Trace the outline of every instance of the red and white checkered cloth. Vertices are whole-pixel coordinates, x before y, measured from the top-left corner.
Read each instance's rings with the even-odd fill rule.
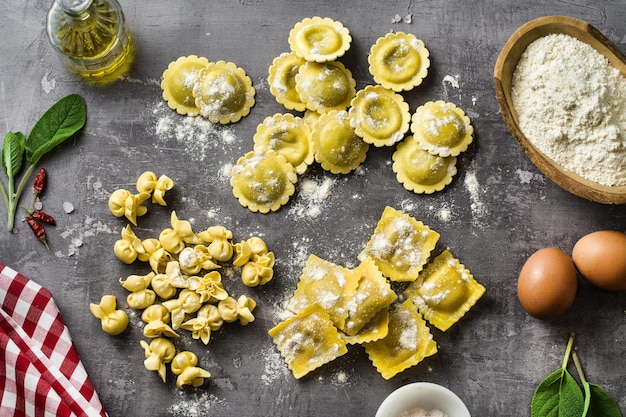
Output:
[[[106,416],[104,408],[97,395],[79,358],[66,327],[49,291],[10,268],[0,264],[0,416],[56,417],[75,416]]]

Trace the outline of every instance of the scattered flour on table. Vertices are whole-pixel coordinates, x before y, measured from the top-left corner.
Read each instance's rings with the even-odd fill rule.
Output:
[[[291,373],[282,357],[273,343],[272,345],[264,348],[261,352],[264,362],[264,371],[261,377],[261,381],[268,386],[275,384],[278,379],[285,377],[289,377]]]
[[[156,117],[156,121],[154,129],[158,142],[165,143],[174,140],[181,146],[184,151],[197,161],[203,161],[209,152],[214,152],[220,146],[234,143],[236,140],[236,135],[230,130],[220,125],[217,125],[200,116],[185,116],[179,115],[162,102],[158,102],[153,108],[152,113]]]
[[[335,184],[335,180],[329,177],[318,180],[307,178],[301,179],[299,183],[299,190],[298,194],[299,200],[290,206],[289,215],[299,218],[304,216],[312,218],[316,218],[322,213],[326,200],[331,194],[333,185]]]
[[[55,251],[55,256],[60,258],[72,256],[79,253],[79,248],[83,246],[90,238],[98,236],[100,234],[112,234],[120,232],[115,232],[106,224],[95,218],[88,216],[84,218],[82,223],[77,222],[70,224],[64,228],[60,235],[63,239],[69,241],[67,251],[59,250]]]
[[[553,34],[542,37],[531,43],[523,53],[513,74],[512,87],[512,101],[519,118],[520,127],[523,133],[540,151],[566,169],[586,179],[608,186],[626,186],[626,78],[602,55],[589,45],[565,34]]]
[[[204,392],[192,396],[181,393],[180,396],[182,398],[176,400],[167,410],[170,415],[177,417],[202,417],[215,414],[213,408],[217,405],[224,404],[225,401],[212,394]]]
[[[397,13],[391,20],[392,25],[393,24],[404,23],[408,24],[412,23],[412,14],[407,14],[403,16],[398,15]]]
[[[457,90],[459,89],[459,80],[460,76],[461,75],[458,74],[454,75],[445,75],[442,80],[443,94],[443,99],[446,101],[450,100],[449,99],[449,91],[448,86],[449,86]]]
[[[45,93],[48,94],[54,90],[56,86],[56,81],[54,78],[50,78],[50,71],[46,70],[44,75],[42,79],[41,80],[41,86]]]
[[[521,184],[530,184],[532,180],[537,180],[542,181],[544,177],[539,174],[534,173],[532,172],[519,169],[518,169],[514,172],[518,175]]]
[[[485,218],[486,210],[485,204],[482,202],[481,195],[481,187],[479,183],[475,172],[469,171],[465,177],[464,183],[466,188],[469,193],[471,204],[471,209],[475,224],[480,226],[480,221]]]

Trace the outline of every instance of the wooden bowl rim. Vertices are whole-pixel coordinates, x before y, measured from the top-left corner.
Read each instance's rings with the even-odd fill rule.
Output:
[[[539,151],[525,136],[521,131],[518,124],[518,117],[512,104],[510,93],[510,89],[513,72],[522,53],[531,42],[543,36],[550,34],[561,33],[570,35],[590,45],[603,55],[626,76],[626,56],[607,38],[592,25],[582,20],[566,16],[545,16],[529,21],[518,28],[510,37],[503,47],[496,61],[494,68],[494,85],[497,99],[503,119],[516,140],[533,164],[550,179],[562,188],[575,195],[596,202],[606,204],[626,204],[626,186],[606,186],[586,179],[565,169]]]

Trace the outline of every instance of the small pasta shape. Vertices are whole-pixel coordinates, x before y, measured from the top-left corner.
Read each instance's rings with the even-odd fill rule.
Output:
[[[219,330],[223,324],[223,320],[216,305],[212,304],[204,304],[198,311],[195,318],[193,318],[183,323],[181,327],[192,332],[192,337],[195,339],[200,339],[206,346],[210,339],[211,332]]]
[[[177,298],[163,302],[163,305],[167,308],[170,313],[172,328],[176,330],[181,327],[185,317],[185,314],[190,314],[196,312],[201,308],[202,304],[200,301],[200,296],[194,291],[187,289],[183,289]]]
[[[188,288],[198,294],[202,303],[206,302],[213,303],[226,299],[228,295],[221,281],[221,274],[216,271],[212,271],[202,276],[204,277],[193,276],[188,279],[189,283]]]
[[[169,311],[162,305],[153,304],[144,310],[141,316],[142,320],[147,323],[143,331],[144,336],[149,338],[166,337],[180,337],[167,323],[169,322]]]
[[[116,309],[116,298],[112,295],[106,295],[101,298],[100,304],[90,304],[90,310],[95,317],[101,320],[101,324],[102,330],[111,335],[114,336],[121,334],[127,327],[128,323],[128,316],[125,311]]]
[[[131,194],[129,190],[123,189],[117,189],[109,196],[108,207],[112,214],[116,217],[121,217],[125,215],[126,200]]]
[[[143,257],[145,250],[140,239],[134,233],[128,224],[121,232],[121,238],[114,245],[114,253],[118,259],[127,264],[133,263],[140,255]]]
[[[140,175],[137,180],[136,184],[136,188],[138,192],[142,192],[152,194],[155,188],[157,182],[157,178],[155,173],[151,171],[146,171]]]
[[[149,370],[157,371],[159,375],[164,382],[166,381],[166,363],[170,363],[176,354],[176,350],[174,344],[166,338],[160,337],[152,340],[149,344],[143,340],[139,343],[144,349],[144,353],[145,357],[144,366]]]
[[[136,218],[145,215],[147,212],[147,207],[141,204],[146,200],[151,197],[149,193],[140,193],[136,194],[131,194],[126,198],[124,208],[124,215],[133,225],[137,226],[137,222]]]
[[[151,286],[154,292],[161,298],[165,300],[171,299],[175,296],[177,292],[177,288],[172,286],[169,281],[167,274],[156,274],[151,282]]]
[[[173,359],[170,366],[173,374],[177,375],[177,380],[176,382],[177,388],[182,390],[185,385],[190,385],[194,387],[198,387],[202,385],[205,379],[211,376],[209,372],[196,366],[198,362],[198,357],[193,352],[187,351],[181,351]]]
[[[162,206],[166,206],[167,204],[164,199],[165,192],[171,190],[175,185],[174,181],[165,175],[161,175],[157,180],[152,194],[152,203],[154,203]]]

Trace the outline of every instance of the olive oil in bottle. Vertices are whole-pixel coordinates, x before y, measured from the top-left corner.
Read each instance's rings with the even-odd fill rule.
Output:
[[[125,27],[125,18],[120,5],[116,0],[55,0],[49,11],[47,19],[47,32],[51,42],[63,64],[72,72],[86,78],[97,80],[121,75],[129,69],[132,59],[130,34]]]

